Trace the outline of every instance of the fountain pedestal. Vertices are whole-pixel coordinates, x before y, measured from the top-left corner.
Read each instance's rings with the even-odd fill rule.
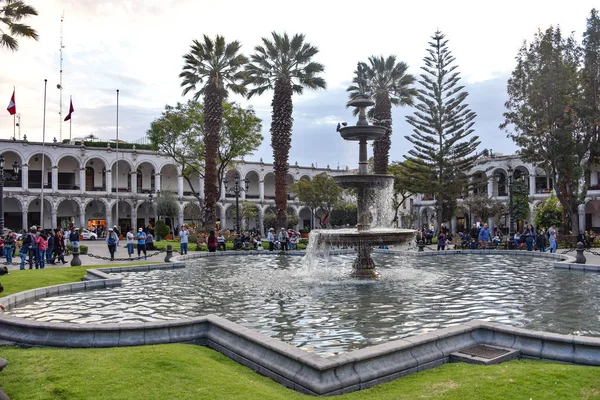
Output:
[[[337,129],[344,140],[359,141],[359,153],[358,174],[334,176],[334,178],[339,187],[346,189],[351,188],[357,191],[357,224],[356,229],[333,230],[321,231],[317,240],[334,245],[355,247],[357,251],[357,257],[353,264],[352,278],[371,279],[378,277],[371,254],[374,246],[402,243],[415,234],[412,230],[386,228],[373,228],[374,219],[378,226],[385,225],[391,225],[391,221],[386,221],[385,217],[375,216],[371,213],[371,209],[376,202],[377,197],[386,196],[386,191],[393,185],[394,177],[389,175],[375,174],[368,174],[367,142],[382,137],[386,131],[386,127],[370,125],[366,118],[366,107],[375,104],[368,95],[358,95],[348,104],[359,108],[359,119],[356,126],[345,126]]]

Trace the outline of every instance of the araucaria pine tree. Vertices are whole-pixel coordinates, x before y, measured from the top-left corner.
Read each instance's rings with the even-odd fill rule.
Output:
[[[472,135],[476,113],[470,110],[465,101],[468,95],[463,86],[459,86],[460,74],[456,71],[457,66],[453,64],[455,60],[447,46],[447,41],[442,33],[437,31],[429,43],[428,56],[424,58],[425,65],[421,67],[424,72],[420,76],[416,110],[413,114],[406,117],[407,122],[414,127],[412,135],[406,137],[414,146],[405,157],[418,170],[428,169],[431,174],[414,173],[415,186],[429,188],[429,192],[435,199],[437,225],[441,226],[442,222],[450,220],[454,214],[457,206],[456,200],[469,180],[471,168],[478,157],[476,150],[480,142],[478,136]]]

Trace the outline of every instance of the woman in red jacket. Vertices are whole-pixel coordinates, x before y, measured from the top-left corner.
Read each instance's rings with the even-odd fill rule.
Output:
[[[47,237],[43,230],[35,240],[38,252],[39,268],[43,269],[44,267],[45,269],[46,252],[48,248],[48,246]]]

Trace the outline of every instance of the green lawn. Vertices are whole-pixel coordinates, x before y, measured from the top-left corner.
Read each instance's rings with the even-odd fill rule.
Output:
[[[9,360],[9,365],[0,375],[0,385],[13,400],[28,399],[290,399],[307,398],[268,379],[210,349],[193,345],[171,344],[167,345],[101,349],[68,349],[24,348],[0,346],[0,356]],[[424,372],[408,376],[371,389],[336,397],[336,399],[542,399],[600,399],[600,368],[531,361],[514,361],[495,366],[486,367],[463,364],[449,364]],[[69,267],[29,271],[12,271],[1,279],[6,291],[1,296],[42,286],[79,281],[88,267]],[[121,264],[106,264],[95,268],[117,266]]]
[[[109,264],[90,266],[51,268],[32,270],[11,270],[8,275],[1,276],[0,281],[4,287],[4,292],[0,294],[0,298],[15,293],[31,289],[65,283],[78,282],[85,276],[87,269],[98,268],[105,268],[125,266],[140,265],[158,264],[158,262],[141,262],[134,264]]]
[[[56,349],[0,347],[0,354],[11,362],[0,375],[1,386],[12,399],[186,399],[305,399],[309,397],[285,388],[216,352],[206,348],[192,345],[173,344],[140,347],[97,349]],[[463,364],[448,364],[438,368],[409,376],[366,390],[336,397],[335,399],[565,399],[600,399],[600,368],[585,367],[530,361],[515,361],[495,366],[486,367]]]

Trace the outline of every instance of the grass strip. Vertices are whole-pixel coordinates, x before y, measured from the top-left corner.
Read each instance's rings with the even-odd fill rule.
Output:
[[[96,349],[64,349],[0,347],[0,354],[10,362],[0,376],[2,388],[13,400],[26,399],[276,399],[301,399],[312,398],[290,390],[210,349],[194,345],[171,344],[139,347]],[[576,399],[600,399],[600,368],[569,365],[536,361],[513,361],[495,366],[478,366],[459,363],[446,365],[424,372],[407,376],[373,388],[331,398],[344,400],[377,399]]]

